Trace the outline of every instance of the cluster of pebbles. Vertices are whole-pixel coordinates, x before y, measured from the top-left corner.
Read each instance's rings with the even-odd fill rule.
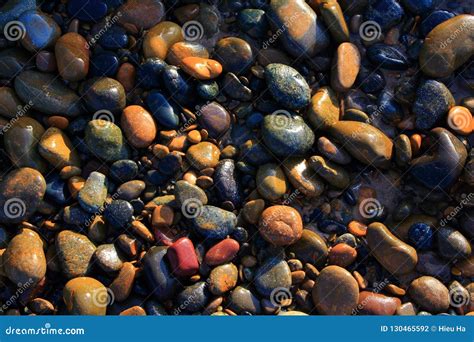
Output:
[[[237,1],[149,0],[0,0],[0,312],[9,315],[71,314],[84,315],[308,315],[465,315],[474,314],[474,257],[470,240],[474,239],[474,134],[474,20],[472,2],[431,0],[241,0]]]

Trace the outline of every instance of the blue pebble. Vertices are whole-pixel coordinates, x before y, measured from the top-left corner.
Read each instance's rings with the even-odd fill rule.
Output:
[[[92,76],[101,77],[114,77],[118,71],[119,65],[119,60],[117,56],[113,53],[109,52],[103,52],[92,56],[91,60],[91,64],[90,73]]]
[[[441,3],[441,0],[403,0],[403,5],[411,12],[415,14],[422,15],[432,11],[434,9]]]
[[[345,96],[344,101],[348,109],[356,109],[364,112],[368,112],[367,111],[368,106],[372,103],[368,96],[364,92],[359,89],[350,89]]]
[[[437,10],[427,15],[422,21],[420,27],[420,31],[423,37],[424,36],[425,36],[433,29],[438,25],[449,19],[454,17],[455,15],[452,13],[447,11],[441,10]]]
[[[174,153],[170,153],[161,159],[158,164],[158,171],[165,175],[166,175],[170,176],[174,174],[181,168],[182,162],[182,157],[178,154]]]
[[[248,140],[255,138],[255,133],[253,132],[247,127],[243,125],[236,124],[232,126],[231,136],[232,144],[238,146],[242,145]]]
[[[386,84],[385,79],[382,72],[377,71],[366,68],[361,68],[361,69],[358,75],[357,80],[359,87],[366,93],[377,93],[384,88]]]
[[[36,9],[37,5],[37,0],[9,0],[11,1],[2,2],[3,5],[0,8],[0,29],[3,33],[4,26],[8,23],[17,19],[20,15],[26,11],[32,10]]]
[[[194,88],[191,83],[179,69],[175,66],[167,66],[162,73],[162,77],[163,83],[168,92],[168,93],[175,102],[181,105],[186,105],[192,103],[195,96]]]
[[[127,46],[129,40],[126,31],[122,27],[118,26],[113,26],[104,33],[98,40],[98,44],[105,49],[109,49],[113,50],[123,48]]]
[[[378,99],[378,113],[380,113],[385,121],[390,124],[398,122],[402,120],[404,115],[403,110],[400,105],[396,101],[394,95],[388,91],[384,90],[381,93]]]
[[[133,218],[133,208],[131,204],[127,201],[123,200],[114,200],[108,205],[107,205],[104,211],[104,217],[107,223],[114,228],[119,229],[126,228]]]
[[[160,125],[167,129],[176,129],[179,124],[179,118],[174,109],[165,97],[160,92],[156,91],[151,91],[148,95],[145,102],[153,115]]]
[[[139,88],[150,89],[155,88],[159,88],[161,84],[160,82],[161,74],[167,65],[164,61],[158,58],[148,58],[138,67],[137,74],[137,85]]]
[[[18,19],[24,26],[25,30],[25,36],[22,41],[22,44],[30,51],[41,50],[53,45],[60,36],[61,34],[61,30],[57,23],[52,18],[41,12],[36,10],[32,10],[23,13]]]
[[[388,29],[399,23],[404,15],[404,11],[401,5],[397,1],[393,0],[375,0],[369,5],[365,14],[365,19],[368,21],[375,21],[381,26],[382,30]]]
[[[70,196],[67,184],[64,180],[60,178],[58,174],[51,174],[46,177],[46,185],[47,183],[46,192],[46,199],[50,199],[59,205],[65,205],[70,197]]]
[[[409,230],[408,235],[410,242],[414,245],[416,249],[421,251],[428,250],[432,249],[434,242],[434,233],[433,229],[430,225],[423,223],[416,223],[411,226]]]
[[[68,13],[72,16],[82,21],[95,22],[99,20],[105,16],[108,11],[108,7],[105,1],[101,0],[70,0],[67,7]]]
[[[236,227],[234,231],[232,233],[232,237],[239,242],[242,243],[246,242],[248,238],[248,233],[246,229],[242,227]]]
[[[213,81],[202,81],[204,82],[199,82],[196,87],[197,94],[202,98],[206,100],[212,100],[216,98],[218,96],[219,92],[219,86],[217,82]]]
[[[264,117],[261,113],[257,112],[253,112],[246,120],[246,124],[249,128],[254,129],[260,127],[261,123],[262,124]]]
[[[138,166],[135,161],[126,159],[124,160],[120,160],[116,161],[111,165],[110,170],[110,175],[112,179],[120,184],[135,179],[138,173]]]
[[[367,50],[367,57],[375,66],[380,67],[391,70],[406,70],[409,66],[409,62],[407,56],[397,47],[380,43],[370,46]]]
[[[146,175],[147,181],[153,185],[162,186],[166,184],[170,178],[170,176],[164,174],[156,170],[149,170]]]

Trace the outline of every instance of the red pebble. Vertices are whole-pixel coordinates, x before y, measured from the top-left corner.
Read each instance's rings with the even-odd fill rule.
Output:
[[[231,261],[236,256],[240,248],[239,243],[235,240],[230,238],[221,241],[209,249],[205,256],[205,261],[207,265],[214,266],[220,265]]]
[[[179,277],[184,277],[191,276],[197,273],[199,269],[199,264],[197,256],[195,251],[194,246],[191,240],[185,237],[179,239],[175,242],[168,248],[167,255],[169,261],[171,265],[171,268],[174,274]]]
[[[357,253],[356,249],[344,243],[340,243],[335,246],[329,251],[328,260],[329,258],[329,264],[333,265],[337,265],[341,267],[347,267],[355,261],[357,257]]]

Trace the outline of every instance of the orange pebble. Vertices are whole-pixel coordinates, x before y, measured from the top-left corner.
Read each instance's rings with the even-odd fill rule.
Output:
[[[414,156],[418,154],[421,148],[422,140],[422,136],[419,134],[414,134],[410,136],[410,140],[412,152]]]
[[[360,222],[356,221],[351,221],[348,225],[348,231],[355,236],[360,237],[362,237],[366,235],[367,233],[367,226],[364,224]]]
[[[217,77],[221,74],[223,69],[221,64],[215,60],[198,57],[187,57],[182,60],[181,64],[182,68],[186,73],[195,78],[201,80],[206,80],[213,79]]]
[[[135,83],[136,70],[134,66],[130,63],[126,62],[121,65],[117,73],[116,79],[122,84],[124,88],[127,92],[131,91],[134,87]]]
[[[460,106],[453,106],[449,111],[447,118],[447,123],[450,129],[459,134],[464,135],[469,135],[473,130],[473,120],[471,112],[466,107]]]
[[[189,142],[193,144],[197,144],[197,143],[201,142],[201,136],[200,132],[196,130],[192,130],[187,134],[187,138]]]

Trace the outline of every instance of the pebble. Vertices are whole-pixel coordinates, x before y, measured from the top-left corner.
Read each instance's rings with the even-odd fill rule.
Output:
[[[448,77],[463,64],[470,59],[474,52],[474,45],[473,38],[470,34],[474,28],[474,15],[459,15],[445,21],[435,27],[427,36],[421,48],[419,55],[419,63],[422,70],[426,75],[437,78]],[[453,31],[460,32],[451,38]]]
[[[287,65],[275,63],[265,66],[265,78],[268,88],[274,99],[277,102],[286,108],[291,109],[299,109],[306,106],[310,103],[310,89],[306,81],[297,70]]]
[[[213,168],[217,166],[219,161],[220,153],[219,148],[215,145],[209,142],[202,142],[192,146],[188,149],[186,153],[186,157],[190,164],[198,170],[202,170],[208,168]]]
[[[206,48],[202,45],[198,43],[193,42],[181,41],[183,42],[178,42],[172,45],[166,57],[168,62],[173,65],[181,66],[184,59],[188,57],[197,57],[205,59],[209,59],[209,53]]]
[[[317,146],[320,153],[329,160],[341,165],[348,165],[351,161],[351,157],[339,146],[326,137],[320,137],[317,141]]]
[[[322,267],[326,262],[328,255],[328,248],[324,239],[318,234],[311,230],[307,229],[303,229],[302,233],[301,238],[291,245],[287,247],[290,252],[294,253],[297,258],[303,262],[313,264],[318,267]]]
[[[338,46],[334,59],[331,74],[331,85],[333,89],[339,92],[346,92],[353,86],[355,82],[360,69],[361,57],[358,48],[353,43],[345,42]],[[336,5],[337,1],[333,1]]]
[[[119,23],[123,25],[128,24],[134,25],[139,30],[151,28],[160,22],[164,18],[165,12],[165,8],[161,0],[129,0],[119,7],[118,12],[122,14],[119,19]]]
[[[54,127],[50,127],[44,132],[38,145],[38,149],[41,156],[49,162],[54,167],[60,169],[66,166],[70,166],[81,167],[81,161],[78,153],[67,135],[61,130]]]
[[[0,184],[0,207],[4,209],[0,211],[0,222],[6,224],[15,224],[27,219],[34,214],[36,210],[40,205],[46,191],[46,182],[41,173],[34,169],[26,167],[10,171],[2,180]]]
[[[45,131],[42,125],[37,121],[29,117],[19,117],[4,134],[4,139],[5,149],[12,163],[17,167],[31,167],[41,172],[45,172],[47,168],[47,164],[38,151],[38,144]]]
[[[414,246],[418,250],[427,250],[431,249],[434,243],[434,234],[433,229],[430,225],[423,223],[414,223],[410,228],[408,232],[408,237],[410,241]]]
[[[329,87],[320,87],[316,92],[311,99],[311,105],[308,112],[308,119],[315,129],[319,129],[324,130],[335,124],[339,120],[340,112],[339,103],[336,96],[335,92]]]
[[[129,296],[132,291],[133,286],[136,274],[136,269],[131,262],[124,262],[117,277],[112,282],[109,287],[112,292],[114,296],[115,301],[120,302],[125,301]]]
[[[262,296],[269,298],[274,291],[280,289],[285,289],[288,291],[291,285],[291,271],[286,261],[275,258],[271,258],[264,262],[256,271],[254,279],[254,283],[257,290]]]
[[[145,275],[153,295],[158,301],[164,301],[172,298],[177,289],[177,280],[172,276],[171,271],[166,261],[165,256],[166,256],[168,247],[158,246],[153,246],[148,250],[143,259],[144,269]]]
[[[61,82],[58,78],[53,75],[30,70],[26,70],[16,77],[14,83],[15,91],[19,98],[25,103],[31,102],[31,107],[34,109],[47,115],[53,115],[59,113],[67,117],[73,117],[77,116],[83,112],[80,101],[79,96],[73,91]]]
[[[150,29],[146,34],[144,38],[143,45],[143,52],[146,58],[158,57],[164,61],[166,57],[168,52],[172,45],[176,43],[184,40],[183,33],[181,28],[178,24],[168,21],[163,21],[158,24]]]
[[[367,231],[367,242],[372,254],[385,269],[392,274],[397,275],[401,275],[406,274],[414,270],[418,261],[418,257],[415,249],[409,245],[400,240],[390,232],[388,228],[381,223],[377,222],[369,225]]]
[[[215,267],[211,272],[209,278],[209,291],[213,294],[218,296],[226,293],[232,290],[237,285],[238,277],[238,270],[236,266],[232,263],[228,263]]]
[[[237,75],[245,72],[249,68],[253,61],[254,57],[251,46],[243,39],[236,37],[225,37],[227,38],[220,39],[215,46],[214,57],[222,66],[224,71],[233,73]]]
[[[104,17],[107,13],[108,7],[106,1],[98,0],[90,0],[84,3],[78,0],[73,0],[68,2],[67,7],[68,13],[72,16],[80,20],[93,22],[99,20]]]
[[[58,259],[63,273],[67,279],[85,276],[89,272],[93,262],[92,258],[96,249],[95,245],[84,235],[68,230],[64,230],[57,234],[55,246],[58,255]]]
[[[3,266],[4,271],[9,280],[20,287],[26,286],[28,287],[36,284],[45,277],[47,265],[44,250],[44,242],[38,234],[32,230],[28,229],[21,229],[18,234],[12,238],[2,256]]]
[[[452,228],[448,227],[441,227],[436,231],[437,238],[438,252],[440,256],[446,259],[451,260],[461,258],[467,258],[471,255],[472,249],[470,244],[468,240],[458,231]]]
[[[335,41],[339,43],[348,42],[350,39],[350,35],[348,27],[346,22],[344,16],[343,12],[340,6],[336,0],[323,0],[318,3],[323,19],[327,26],[331,34]]]
[[[158,123],[160,125],[167,129],[173,129],[177,127],[179,123],[179,118],[175,112],[174,109],[165,97],[160,92],[156,91],[151,91],[146,98],[146,103],[151,112]]]
[[[249,223],[254,224],[258,223],[258,221],[265,207],[265,201],[262,199],[258,199],[254,200],[251,200],[245,203],[244,207],[242,209],[242,214],[243,216]]]
[[[197,273],[199,269],[199,262],[195,250],[193,243],[189,238],[184,237],[179,239],[170,246],[167,251],[167,257],[170,263],[171,270],[175,276],[179,277],[188,277],[193,275]]]
[[[400,22],[405,13],[402,7],[398,1],[392,0],[377,0],[370,3],[365,13],[365,19],[369,21],[374,21],[379,24],[382,30],[385,30],[392,27]]]
[[[14,118],[16,114],[15,114],[19,107],[23,107],[21,102],[17,96],[12,88],[4,86],[0,87],[0,115],[6,118]]]
[[[433,314],[446,312],[450,305],[450,297],[448,289],[438,279],[428,276],[423,276],[412,281],[408,289],[408,294],[421,310],[425,310]]]
[[[283,169],[276,164],[271,163],[260,166],[256,174],[257,189],[260,195],[265,199],[271,201],[275,201],[281,198],[287,191],[288,185]]]
[[[231,293],[229,297],[229,307],[237,313],[243,313],[247,312],[251,314],[256,315],[261,312],[261,307],[260,303],[258,299],[251,291],[246,288],[241,286],[237,286]]]
[[[203,58],[199,57],[185,57],[180,63],[182,70],[191,76],[199,80],[209,80],[217,78],[222,72],[222,65],[218,62],[212,59]]]
[[[202,106],[199,110],[199,116],[198,121],[201,126],[206,129],[210,137],[215,139],[219,139],[229,130],[231,123],[231,117],[228,111],[218,103],[213,101]]]
[[[357,253],[356,249],[344,243],[339,243],[333,247],[332,247],[328,255],[328,260],[329,264],[339,266],[345,268],[353,263],[357,257]]]
[[[222,202],[230,201],[235,207],[240,207],[242,203],[241,185],[240,184],[239,175],[237,171],[235,163],[233,159],[222,159],[218,164],[213,175],[213,178],[215,186],[214,188],[216,193],[217,198]]]
[[[324,268],[319,275],[315,286],[312,291],[312,297],[316,308],[320,314],[329,315],[350,315],[356,307],[359,301],[359,288],[357,282],[347,270],[338,266],[332,265]]]
[[[206,307],[207,304],[210,299],[211,295],[208,288],[208,284],[204,282],[199,282],[195,284],[185,287],[183,291],[178,294],[176,300],[178,308],[184,308],[185,312],[196,312],[201,310]]]
[[[417,89],[415,101],[413,105],[413,112],[416,116],[416,128],[422,130],[428,130],[436,126],[437,123],[447,115],[449,110],[454,106],[455,101],[450,91],[443,83],[433,80],[427,80]]]
[[[259,231],[263,238],[270,243],[276,246],[284,246],[291,245],[301,238],[303,230],[302,218],[297,210],[291,207],[282,205],[274,205],[264,210],[259,221]]]
[[[127,200],[116,199],[118,200],[113,200],[110,204],[105,207],[104,213],[104,217],[107,223],[113,228],[117,230],[120,230],[128,227],[131,222],[132,223],[134,210],[132,205]]]
[[[124,258],[116,248],[113,244],[104,244],[99,246],[98,246],[94,253],[94,259],[99,267],[105,272],[112,273],[120,271],[122,267],[124,262]]]
[[[88,43],[79,33],[69,32],[59,38],[55,45],[55,53],[59,74],[64,80],[72,82],[83,80],[87,76],[89,69],[89,54]]]
[[[60,36],[61,32],[60,28],[54,20],[48,15],[36,10],[30,10],[22,13],[18,20],[23,26],[25,31],[20,43],[29,51],[35,53],[36,51],[46,49],[54,45],[56,41]]]
[[[121,118],[121,127],[123,128],[124,134],[130,144],[136,148],[145,148],[151,145],[151,144],[155,139],[157,132],[157,127],[151,114],[147,110],[140,106],[136,105],[132,105],[125,108],[123,111]]]
[[[222,239],[232,233],[236,226],[237,222],[237,218],[234,213],[211,205],[203,205],[198,212],[200,214],[196,217],[192,217],[191,221],[197,232],[206,238],[213,239]]]
[[[368,48],[366,53],[369,60],[374,64],[385,69],[398,71],[401,70],[406,70],[409,66],[408,56],[397,47],[380,43],[372,45]]]
[[[138,180],[134,180],[132,181],[126,182],[119,186],[116,193],[118,194],[119,198],[127,201],[131,201],[138,198],[146,188],[146,184],[144,181]]]
[[[388,316],[395,315],[398,307],[402,304],[399,298],[386,296],[382,294],[366,291],[362,291],[359,295],[359,302],[357,308],[357,313],[360,315],[379,315]]]
[[[288,114],[280,112],[265,116],[262,128],[262,134],[264,143],[276,156],[284,158],[291,156],[305,155],[307,151],[309,151],[314,143],[315,137],[314,133],[301,117],[295,114]]]
[[[191,184],[183,180],[181,180],[175,183],[174,194],[176,198],[176,204],[182,208],[189,202],[194,200],[202,204],[202,205],[206,205],[208,201],[207,195],[202,189],[195,185]]]
[[[87,81],[82,85],[83,99],[87,107],[93,112],[105,113],[104,117],[110,120],[110,114],[106,111],[113,113],[121,112],[126,107],[126,93],[121,83],[114,79],[107,77],[100,77],[98,78],[93,78]],[[101,118],[99,114],[97,118]]]
[[[306,196],[310,198],[316,197],[322,194],[324,190],[324,183],[318,177],[312,169],[309,164],[305,159],[301,158],[290,158],[285,160],[283,164],[283,169],[287,177],[290,182],[295,188]]]
[[[107,290],[103,284],[94,278],[86,277],[78,277],[68,281],[64,287],[63,294],[63,298],[69,313],[73,315],[92,315],[97,316],[106,314],[108,298]]]
[[[95,156],[106,161],[114,162],[123,159],[127,159],[128,153],[122,133],[121,129],[117,125],[110,121],[100,119],[96,120],[91,120],[87,125],[85,132],[85,142],[92,153]]]
[[[349,121],[340,121],[331,127],[329,131],[332,136],[338,141],[343,144],[346,150],[355,158],[365,164],[372,165],[376,167],[387,168],[392,157],[393,142],[384,133],[375,127],[365,123]]]
[[[350,176],[348,172],[342,167],[336,164],[329,161],[324,160],[324,158],[320,156],[314,156],[309,159],[308,163],[311,168],[322,178],[326,180],[329,184],[339,189],[344,189],[348,187],[350,183]]]
[[[229,262],[233,260],[237,255],[239,251],[240,247],[239,243],[233,239],[229,238],[221,241],[216,244],[209,249],[206,253],[204,259],[205,263],[210,266],[216,266],[224,264]]]
[[[102,173],[94,171],[90,174],[81,190],[79,191],[78,196],[78,201],[81,206],[83,210],[92,214],[97,212],[103,205],[106,199],[107,195],[107,188],[106,177]]]

